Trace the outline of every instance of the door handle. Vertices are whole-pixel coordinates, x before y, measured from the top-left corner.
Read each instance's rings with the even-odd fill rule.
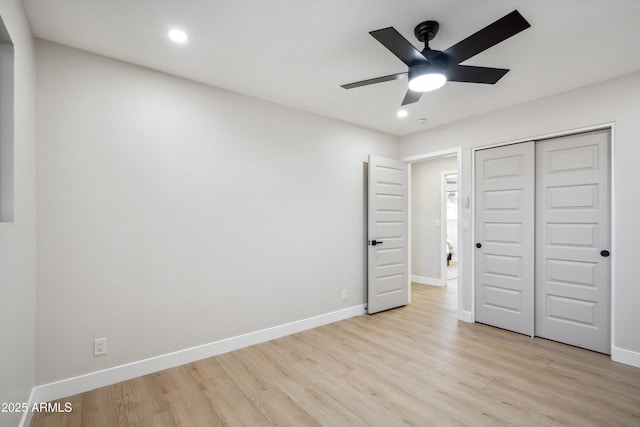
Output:
[[[369,241],[369,245],[374,246],[383,244],[383,241],[371,240]]]
[[[608,250],[602,250],[600,253],[601,256],[604,257],[609,257],[610,253]]]
[[[482,246],[482,244],[480,243],[476,243],[476,248],[481,248]]]

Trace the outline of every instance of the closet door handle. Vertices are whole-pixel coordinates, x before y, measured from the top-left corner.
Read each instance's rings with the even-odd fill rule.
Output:
[[[379,245],[383,244],[383,241],[372,240],[368,242],[370,243],[369,244],[373,246]]]
[[[607,250],[602,250],[600,253],[601,256],[604,257],[608,257],[610,256],[610,252]]]
[[[476,248],[481,248],[482,246],[482,244],[480,243],[476,243]]]

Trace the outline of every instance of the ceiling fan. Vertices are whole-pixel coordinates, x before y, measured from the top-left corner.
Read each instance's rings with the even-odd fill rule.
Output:
[[[414,33],[419,42],[424,42],[425,47],[421,52],[392,27],[371,31],[370,34],[409,67],[408,71],[347,84],[340,86],[348,89],[400,79],[408,75],[408,90],[402,102],[402,106],[419,101],[423,92],[434,90],[442,86],[448,81],[475,83],[494,84],[507,73],[508,69],[461,65],[460,63],[530,27],[530,25],[518,11],[515,10],[447,49],[443,51],[431,49],[428,43],[436,36],[440,24],[436,21],[425,21],[415,27]]]

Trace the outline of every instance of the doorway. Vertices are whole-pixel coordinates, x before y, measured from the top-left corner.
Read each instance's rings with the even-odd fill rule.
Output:
[[[459,158],[456,152],[428,158],[413,162],[411,168],[411,282],[418,285],[443,286],[451,286],[457,288],[459,258],[458,253],[458,206],[459,182],[458,178]]]

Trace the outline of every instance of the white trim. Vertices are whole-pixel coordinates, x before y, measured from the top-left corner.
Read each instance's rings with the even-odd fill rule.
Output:
[[[474,315],[473,311],[466,311],[462,310],[458,312],[458,320],[469,323],[474,323]]]
[[[206,344],[114,367],[38,386],[33,389],[31,401],[36,402],[45,402],[66,397],[151,373],[181,365],[292,334],[341,320],[360,315],[365,314],[365,306],[363,304],[289,323]]]
[[[30,410],[24,412],[19,424],[17,425],[20,427],[25,427],[30,426],[33,414],[34,413]],[[34,387],[31,391],[28,401],[28,408],[32,408],[36,400],[35,399],[35,389]]]
[[[443,280],[439,278],[432,278],[414,275],[411,276],[411,281],[414,283],[424,285],[438,286],[441,287],[446,286],[446,281],[443,282]]]
[[[452,149],[448,149],[427,153],[412,156],[401,158],[401,160],[407,162],[411,163],[425,160],[451,156],[455,155],[459,155],[461,148],[454,148]]]
[[[611,353],[611,360],[628,365],[640,368],[640,353],[612,346]]]
[[[411,213],[412,205],[412,167],[411,163],[407,163],[407,196],[408,200],[407,229],[407,271],[407,279],[408,283],[406,285],[408,288],[408,304],[411,304],[412,298],[412,288],[411,284],[412,278],[411,274],[412,270],[412,257],[411,253],[412,241],[412,211]]]
[[[466,277],[467,265],[466,255],[463,254],[462,248],[462,244],[464,240],[463,226],[463,215],[464,203],[463,184],[464,176],[463,169],[462,148],[456,148],[457,164],[458,177],[457,184],[458,201],[457,208],[458,221],[457,224],[458,229],[457,238],[457,255],[456,260],[457,264],[457,284],[457,309],[458,317],[464,316],[464,303],[465,289],[464,285]],[[473,308],[473,303],[470,304]]]
[[[471,294],[471,303],[470,307],[471,317],[475,320],[476,277],[476,253],[475,249],[476,239],[476,229],[475,225],[476,217],[476,200],[475,196],[476,190],[476,158],[475,156],[478,149],[474,147],[471,148],[470,165],[470,173],[471,185],[469,210],[470,208],[471,250],[470,255],[471,272],[470,276]]]
[[[610,250],[611,254],[610,269],[610,332],[611,357],[614,361],[614,352],[616,341],[615,339],[616,311],[614,302],[616,301],[616,263],[617,255],[616,240],[616,222],[615,177],[614,169],[615,167],[614,157],[615,151],[615,123],[609,123],[610,140],[609,165],[610,166],[609,177],[610,181],[609,185],[610,209],[609,216],[610,214]],[[640,367],[639,363],[632,366]]]
[[[475,155],[475,151],[498,147],[508,145],[516,144],[531,141],[535,142],[550,139],[567,136],[599,130],[613,129],[614,122],[607,122],[605,123],[593,125],[572,129],[543,134],[522,138],[479,146],[471,148],[473,157]]]

